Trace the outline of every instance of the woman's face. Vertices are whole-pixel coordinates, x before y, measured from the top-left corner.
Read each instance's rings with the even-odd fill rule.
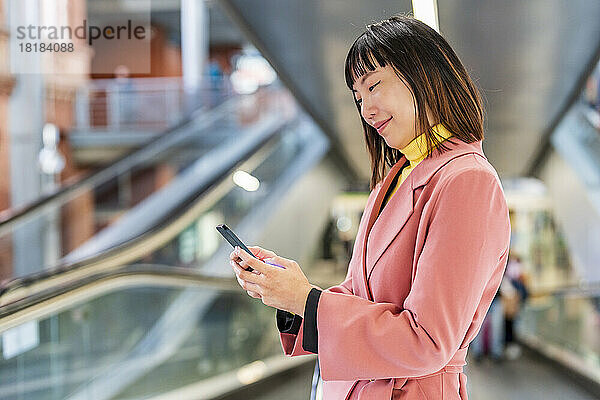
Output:
[[[412,141],[416,136],[415,128],[416,110],[411,91],[406,83],[396,74],[390,65],[383,67],[378,66],[374,71],[370,71],[357,79],[353,87],[354,98],[360,103],[361,114],[365,121],[376,129],[390,147],[397,149],[402,149]]]

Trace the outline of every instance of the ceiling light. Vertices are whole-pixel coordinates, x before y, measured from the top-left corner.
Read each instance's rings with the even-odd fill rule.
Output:
[[[259,189],[260,183],[258,179],[250,174],[244,171],[238,170],[233,175],[233,180],[235,184],[241,187],[247,191],[255,191]]]

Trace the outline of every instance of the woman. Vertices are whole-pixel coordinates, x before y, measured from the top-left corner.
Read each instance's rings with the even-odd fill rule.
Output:
[[[231,262],[240,284],[250,295],[277,309],[277,320],[284,352],[290,356],[318,353],[324,399],[466,399],[466,378],[462,371],[469,343],[476,336],[486,312],[499,286],[508,256],[510,229],[507,206],[497,174],[482,152],[483,112],[480,96],[457,56],[442,36],[423,23],[410,17],[397,16],[371,25],[354,42],[345,61],[346,80],[360,114],[372,166],[371,191],[359,227],[346,279],[340,285],[323,290],[309,283],[297,263],[258,247],[250,248],[254,254],[286,268],[278,268],[255,259],[238,248],[231,253]],[[244,271],[250,265],[254,272]]]

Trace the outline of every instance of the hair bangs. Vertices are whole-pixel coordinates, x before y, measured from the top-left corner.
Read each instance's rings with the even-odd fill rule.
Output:
[[[367,32],[358,37],[350,49],[346,58],[345,67],[345,78],[348,89],[353,90],[354,82],[369,71],[373,71],[378,67],[385,67],[387,62],[381,53],[374,38]]]

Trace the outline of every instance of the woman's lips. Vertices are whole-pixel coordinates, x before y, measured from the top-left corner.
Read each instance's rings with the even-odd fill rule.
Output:
[[[391,120],[394,117],[390,117],[387,121],[382,124],[377,130],[380,135],[381,133],[385,128]]]

